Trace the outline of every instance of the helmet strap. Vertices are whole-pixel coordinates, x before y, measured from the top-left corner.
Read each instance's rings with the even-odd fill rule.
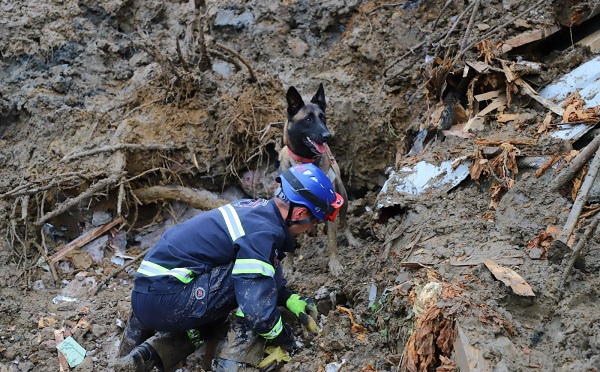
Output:
[[[285,220],[286,225],[289,227],[300,224],[307,224],[312,222],[313,218],[309,218],[301,220],[294,221],[292,220],[293,210],[296,206],[301,206],[301,205],[291,202],[290,202],[287,216]]]

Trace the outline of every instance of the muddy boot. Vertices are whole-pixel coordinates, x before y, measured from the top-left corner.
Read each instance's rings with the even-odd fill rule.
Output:
[[[219,352],[213,361],[212,368],[214,372],[235,372],[258,371],[253,367],[259,364],[263,358],[264,350],[264,338],[260,337],[255,331],[247,329],[242,317],[236,317],[232,322],[223,345]]]
[[[151,372],[155,366],[162,370],[159,356],[155,349],[151,347],[148,343],[144,342],[137,346],[127,355],[118,359],[114,366],[114,370],[117,372]]]
[[[174,333],[168,332],[161,332],[150,338],[145,342],[153,348],[157,353],[163,369],[166,372],[174,371],[180,363],[185,360],[188,356],[196,350],[196,346],[192,340],[188,336],[185,332]]]
[[[139,345],[154,334],[154,331],[144,326],[138,319],[132,311],[130,311],[130,315],[125,329],[122,336],[121,341],[119,348],[118,357],[123,357],[129,354],[135,347]]]

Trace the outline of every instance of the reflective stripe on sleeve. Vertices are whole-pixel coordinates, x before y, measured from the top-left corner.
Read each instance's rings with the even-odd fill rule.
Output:
[[[256,259],[237,259],[234,264],[232,271],[232,274],[259,274],[270,277],[273,277],[275,273],[275,269],[272,265]]]
[[[265,338],[270,340],[276,338],[281,332],[283,328],[283,324],[282,321],[281,316],[280,316],[277,323],[275,325],[269,332],[262,334],[258,334],[261,336]]]
[[[137,272],[147,276],[171,275],[175,277],[182,282],[186,284],[193,280],[193,273],[191,270],[184,268],[179,268],[167,269],[157,264],[144,260],[143,260]]]
[[[222,215],[224,219],[231,238],[234,241],[241,237],[245,235],[245,232],[240,221],[237,213],[233,207],[229,204],[223,206],[218,208]]]

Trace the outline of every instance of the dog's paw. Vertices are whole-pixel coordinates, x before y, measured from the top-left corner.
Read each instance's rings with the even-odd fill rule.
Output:
[[[343,266],[337,257],[330,257],[328,266],[329,266],[330,273],[335,276],[339,276],[344,270]]]

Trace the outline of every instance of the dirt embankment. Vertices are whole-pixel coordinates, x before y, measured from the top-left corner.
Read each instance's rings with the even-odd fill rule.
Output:
[[[524,88],[523,80],[537,90],[594,56],[587,48],[569,45],[583,36],[585,25],[561,30],[556,21],[574,3],[578,22],[596,11],[583,2],[453,1],[360,2],[356,1],[206,1],[175,2],[130,0],[25,2],[4,0],[0,5],[0,80],[0,210],[3,235],[0,252],[0,369],[15,371],[59,370],[56,344],[70,335],[86,350],[86,357],[74,370],[110,370],[129,307],[128,300],[136,264],[116,272],[153,243],[164,229],[222,200],[241,197],[249,179],[269,174],[281,142],[287,86],[295,85],[302,94],[310,97],[321,82],[325,85],[328,121],[334,136],[331,144],[351,198],[349,224],[363,245],[353,249],[340,239],[344,275],[331,277],[324,259],[325,236],[321,228],[300,240],[296,270],[288,278],[294,288],[318,299],[323,334],[314,340],[303,338],[304,346],[285,370],[338,371],[457,370],[463,354],[476,350],[490,370],[590,370],[599,369],[598,234],[589,236],[583,264],[563,278],[570,256],[547,248],[567,219],[584,174],[580,173],[560,193],[549,189],[552,178],[592,139],[593,130],[576,142],[552,139],[549,135],[563,118]],[[452,188],[413,195],[397,190],[406,169],[422,161],[436,166],[457,160],[452,170],[468,169]],[[492,274],[487,258],[518,273],[537,295],[533,299],[519,295]],[[501,43],[526,32],[559,28],[554,34],[503,53]],[[589,202],[569,244],[573,248],[598,209]],[[89,231],[97,231],[90,243],[56,257],[58,252]],[[543,162],[556,156],[556,166],[543,173],[533,158]],[[189,359],[182,370],[199,370],[197,354]],[[97,230],[121,215],[125,220],[104,231]],[[491,104],[502,96],[507,101],[492,109]]]

